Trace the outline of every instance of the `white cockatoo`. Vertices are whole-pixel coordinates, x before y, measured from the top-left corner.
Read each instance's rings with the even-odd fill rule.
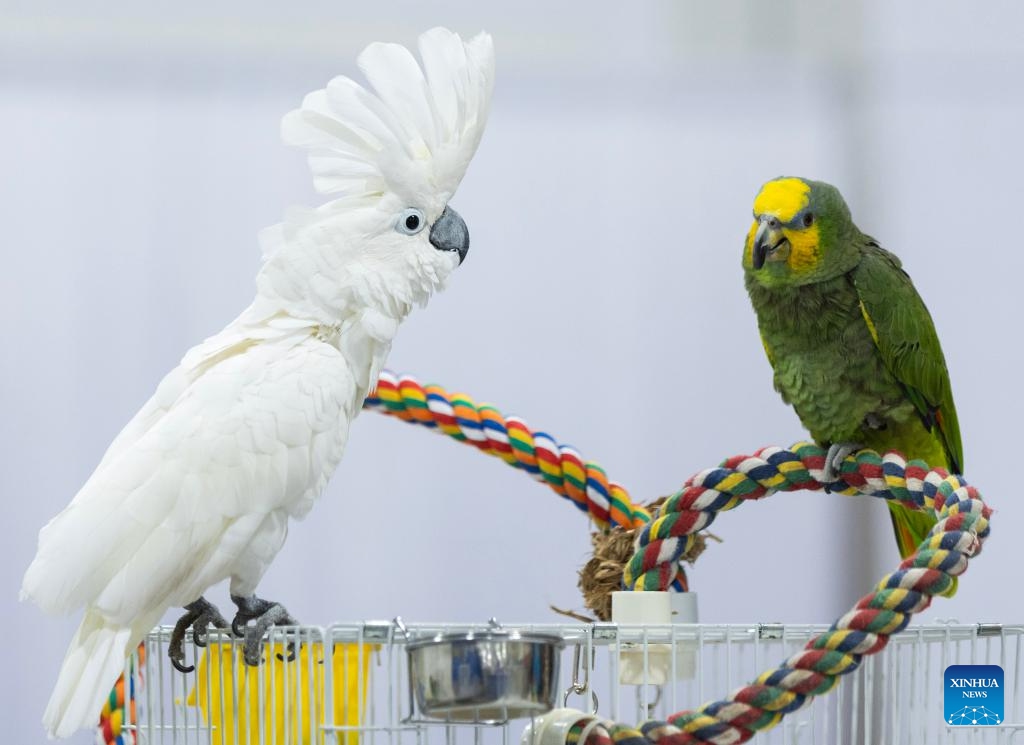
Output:
[[[476,150],[488,116],[494,73],[492,38],[482,33],[466,43],[449,30],[434,28],[418,38],[422,68],[407,49],[395,44],[372,43],[357,60],[373,91],[346,77],[337,77],[282,119],[284,141],[307,148],[317,190],[341,196],[319,208],[297,211],[262,236],[264,251],[254,302],[222,331],[191,349],[109,447],[96,470],[68,506],[41,530],[37,555],[24,576],[22,594],[50,613],[65,613],[84,607],[86,613],[69,647],[43,721],[52,737],[96,725],[102,705],[130,653],[170,607],[185,607],[169,651],[176,668],[185,669],[182,640],[189,627],[201,643],[209,626],[227,624],[203,594],[214,584],[230,578],[230,594],[238,609],[233,626],[245,626],[245,661],[258,665],[261,640],[269,625],[295,623],[282,605],[256,597],[256,586],[285,540],[289,519],[306,515],[342,458],[350,426],[381,369],[399,325],[414,305],[422,305],[464,259],[470,243],[466,224],[448,204]]]

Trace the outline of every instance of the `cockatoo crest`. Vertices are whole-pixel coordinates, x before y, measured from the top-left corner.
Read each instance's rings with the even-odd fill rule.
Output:
[[[358,57],[358,65],[374,89],[370,91],[346,76],[335,77],[325,88],[306,95],[302,107],[286,115],[281,125],[285,142],[307,148],[315,186],[318,192],[356,197],[375,197],[393,191],[404,203],[415,204],[431,213],[439,213],[455,192],[478,145],[486,123],[495,73],[492,37],[482,32],[467,43],[448,29],[434,28],[421,35],[417,41],[423,68],[405,47],[391,43],[373,43]]]

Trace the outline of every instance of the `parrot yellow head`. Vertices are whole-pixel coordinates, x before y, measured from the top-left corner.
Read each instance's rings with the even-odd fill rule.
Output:
[[[832,278],[852,269],[858,258],[855,242],[848,240],[856,231],[847,206],[838,189],[826,183],[793,177],[781,177],[764,184],[754,201],[753,222],[747,234],[743,261],[744,269],[764,285],[774,286],[806,284]]]

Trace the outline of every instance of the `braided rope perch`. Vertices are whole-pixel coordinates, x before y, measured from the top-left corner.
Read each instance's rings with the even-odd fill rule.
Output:
[[[452,394],[437,385],[421,385],[413,376],[399,376],[386,369],[380,375],[377,385],[364,402],[364,407],[439,431],[459,441],[475,446],[483,452],[501,459],[511,466],[525,471],[585,512],[600,529],[605,530],[614,524],[631,530],[650,522],[651,516],[647,509],[633,502],[625,488],[608,478],[605,470],[596,463],[585,459],[572,446],[560,444],[544,432],[531,430],[522,418],[511,416],[505,417],[494,406],[477,403],[466,394]]]
[[[467,394],[449,392],[437,385],[422,385],[414,377],[383,370],[374,389],[364,401],[364,408],[395,417],[407,422],[431,428],[498,458],[545,484],[585,513],[604,535],[616,528],[633,532],[651,521],[650,509],[633,502],[625,488],[608,478],[605,469],[593,461],[585,460],[573,446],[560,444],[547,433],[531,429],[522,418],[504,415],[493,405],[478,404]],[[611,604],[607,590],[590,587],[594,582],[581,576],[581,587],[588,605],[600,615],[601,611],[593,606]],[[669,586],[674,591],[689,591],[685,569],[678,567]]]
[[[774,727],[786,715],[838,685],[838,676],[857,670],[863,656],[882,651],[891,635],[904,629],[912,616],[930,606],[932,597],[949,589],[955,577],[966,571],[969,559],[978,554],[989,533],[990,508],[984,504],[978,491],[959,477],[915,459],[908,462],[898,453],[863,450],[843,461],[838,481],[829,484],[830,490],[845,495],[864,495],[897,501],[913,508],[933,511],[938,522],[918,549],[825,632],[812,639],[803,650],[724,699],[672,715],[668,722],[648,721],[637,730],[627,725],[614,725],[616,743],[641,736],[660,745],[699,743],[729,745],[746,741],[759,731]],[[720,467],[699,472],[663,504],[659,515],[639,531],[634,555],[624,571],[625,586],[635,590],[664,590],[671,581],[680,556],[692,542],[694,533],[709,526],[719,511],[732,509],[745,501],[764,497],[777,491],[821,490],[826,451],[812,443],[800,442],[790,450],[774,447],[726,460]]]

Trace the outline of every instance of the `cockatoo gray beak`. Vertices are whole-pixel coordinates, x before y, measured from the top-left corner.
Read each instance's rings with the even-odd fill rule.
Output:
[[[468,229],[464,221],[458,213],[447,205],[442,214],[435,222],[431,228],[429,236],[430,243],[437,249],[443,251],[454,251],[458,253],[460,266],[468,252],[470,243]]]

